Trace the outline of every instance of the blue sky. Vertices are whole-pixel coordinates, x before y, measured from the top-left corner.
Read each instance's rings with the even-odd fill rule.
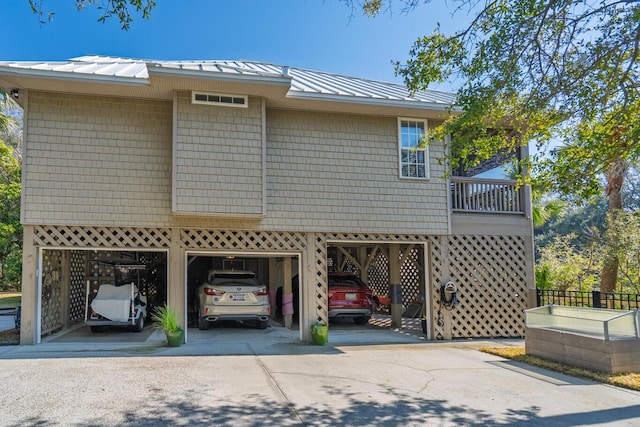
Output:
[[[129,31],[121,30],[118,21],[112,18],[104,24],[96,21],[99,15],[96,7],[80,12],[75,10],[75,0],[44,0],[44,7],[57,12],[51,23],[41,24],[30,9],[27,0],[1,0],[0,14],[3,18],[4,43],[0,46],[0,60],[63,60],[88,54],[108,55],[149,59],[240,59],[260,61],[393,82],[402,82],[394,73],[392,61],[405,61],[412,44],[418,37],[431,33],[439,21],[444,28],[454,28],[455,23],[444,1],[433,0],[432,4],[423,4],[409,14],[402,14],[399,10],[369,19],[359,11],[352,17],[350,9],[337,0],[158,0],[149,21],[136,17]],[[440,90],[456,90],[447,83],[431,87]],[[465,18],[456,14],[457,21]]]

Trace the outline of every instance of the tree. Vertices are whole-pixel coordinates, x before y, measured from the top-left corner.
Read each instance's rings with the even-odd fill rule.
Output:
[[[604,191],[609,199],[609,223],[615,223],[621,205],[620,190],[624,183],[628,165],[636,163],[640,157],[639,135],[640,131],[640,3],[634,0],[452,0],[456,13],[467,12],[472,17],[468,27],[447,36],[438,28],[431,34],[416,41],[405,64],[396,63],[396,70],[412,91],[425,90],[429,84],[455,78],[463,82],[457,94],[457,114],[453,114],[434,131],[436,138],[451,134],[450,160],[454,166],[471,166],[489,158],[498,152],[513,151],[516,146],[533,141],[542,153],[526,160],[523,165],[549,189],[587,199]],[[614,288],[617,271],[616,251],[613,247],[605,254],[601,282],[602,291]],[[374,15],[391,7],[391,0],[367,0],[362,7],[366,14]],[[544,160],[549,141],[561,141],[561,148],[551,152],[551,160]],[[400,1],[406,11],[423,2],[418,0]],[[353,7],[352,0],[344,0]]]
[[[142,18],[148,19],[152,10],[156,5],[155,0],[75,0],[78,12],[84,10],[97,4],[97,8],[102,12],[97,21],[105,23],[106,20],[115,16],[119,21],[123,30],[128,30],[133,20],[132,13],[139,13]],[[43,6],[47,0],[28,0],[32,12],[37,15],[40,22],[45,23],[50,22],[55,14],[53,11],[46,12]]]
[[[16,110],[17,106],[4,90],[0,89],[0,288],[8,284],[15,287],[21,283],[22,248],[22,229],[20,221],[21,173],[20,157],[21,137]],[[10,144],[5,144],[4,139],[10,140]]]
[[[21,168],[19,162],[15,157],[13,148],[0,141],[0,285],[9,283],[15,285],[20,283],[21,267],[22,229],[20,222]]]

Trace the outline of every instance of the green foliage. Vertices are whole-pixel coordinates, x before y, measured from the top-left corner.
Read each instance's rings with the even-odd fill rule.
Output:
[[[96,4],[101,14],[97,21],[105,23],[108,18],[116,17],[124,30],[128,30],[131,24],[134,20],[132,16],[133,11],[140,14],[142,18],[149,19],[152,10],[156,5],[155,0],[75,0],[77,10],[82,11]],[[46,0],[28,0],[32,12],[37,15],[40,22],[44,24],[52,21],[55,14],[53,11],[46,12],[43,7]]]
[[[176,314],[174,310],[168,306],[164,305],[165,306],[156,307],[151,315],[151,318],[156,328],[161,330],[165,332],[176,332],[181,329],[178,324],[178,319]]]
[[[570,245],[578,252],[588,249],[594,241],[599,241],[604,238],[604,232],[603,227],[606,223],[606,202],[603,198],[599,198],[590,203],[578,207],[569,202],[562,214],[552,219],[536,230],[535,242],[536,250],[536,258],[539,259],[539,251],[552,243],[559,236],[570,236]]]
[[[541,182],[559,191],[576,192],[587,198],[602,190],[597,178],[606,168],[609,160],[619,157],[628,160],[638,159],[638,144],[628,143],[638,140],[638,88],[640,84],[639,50],[640,30],[640,3],[632,1],[604,0],[597,2],[585,0],[498,0],[487,2],[468,0],[453,0],[454,13],[471,17],[468,27],[452,34],[444,34],[438,26],[431,35],[418,38],[410,52],[410,59],[404,64],[396,63],[396,71],[413,91],[428,89],[429,84],[455,78],[462,82],[456,107],[444,124],[433,131],[435,139],[451,134],[451,165],[470,167],[501,152],[532,141],[543,149],[554,137],[568,145],[578,142],[577,146],[558,151],[562,161],[552,168],[549,162],[539,162],[544,156],[529,160],[528,165],[545,178]],[[393,0],[365,1],[365,13],[371,15],[390,8]],[[421,3],[415,0],[395,1],[404,6],[405,11]],[[579,186],[568,184],[579,181]]]
[[[615,292],[630,293],[640,293],[640,212],[621,212],[613,224],[605,219],[605,207],[601,203],[586,206],[571,213],[554,224],[549,225],[546,234],[538,237],[536,245],[539,258],[536,269],[536,285],[542,289],[593,290],[598,288],[598,278],[602,272],[601,260],[607,251],[613,251],[619,261],[619,272],[615,285]]]
[[[20,164],[13,154],[13,149],[0,140],[0,285],[4,288],[19,287],[21,279],[22,229],[20,222],[21,172]]]
[[[0,290],[7,290],[18,291],[21,289],[22,267],[22,248],[16,248],[1,260],[2,262],[0,268],[4,277],[4,281],[0,281]]]
[[[535,274],[536,288],[542,290],[546,290],[553,289],[553,284],[551,280],[551,267],[547,264],[542,264],[536,267]]]
[[[616,289],[621,292],[630,293],[640,293],[640,212],[633,212],[631,213],[622,213],[616,218],[614,223],[609,225],[607,232],[609,234],[608,238],[616,243],[611,247],[614,249],[619,260],[619,272],[617,280]]]
[[[580,253],[571,245],[572,235],[566,236],[559,236],[549,245],[541,249],[541,256],[538,269],[544,277],[539,277],[536,273],[536,282],[541,281],[541,285],[546,289],[590,291],[597,288],[599,283],[599,269],[600,247],[595,244],[588,248],[584,248]]]
[[[430,35],[418,39],[410,52],[410,59],[404,64],[396,63],[396,71],[413,91],[426,90],[431,83],[455,78],[463,82],[457,96],[457,104],[443,124],[432,131],[431,137],[442,140],[450,134],[449,160],[454,170],[460,167],[468,169],[502,152],[513,152],[517,146],[533,142],[541,150],[537,156],[524,161],[523,165],[545,189],[569,195],[580,200],[587,200],[604,191],[608,197],[610,222],[614,222],[623,203],[620,191],[627,176],[628,166],[640,161],[640,2],[629,0],[497,0],[482,2],[471,0],[451,0],[457,14],[467,13],[472,19],[467,27],[452,34],[444,34],[439,27]],[[617,236],[608,232],[602,259],[602,289],[607,290],[615,285],[620,257]],[[369,2],[377,13],[392,4],[392,0]],[[561,148],[547,152],[551,141],[562,142]],[[403,0],[404,6],[415,7],[416,0]]]
[[[12,309],[16,307],[21,304],[21,294],[17,293],[0,293],[0,309]]]

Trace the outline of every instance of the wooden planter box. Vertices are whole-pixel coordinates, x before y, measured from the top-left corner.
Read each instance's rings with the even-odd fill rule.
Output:
[[[611,373],[640,372],[640,356],[639,317],[637,311],[631,312],[616,310],[597,309],[578,307],[546,306],[526,311],[525,348],[527,354],[582,368]]]

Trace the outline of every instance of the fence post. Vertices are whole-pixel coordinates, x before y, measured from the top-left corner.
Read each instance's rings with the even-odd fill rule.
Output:
[[[539,307],[541,306],[541,294],[542,290],[537,288],[536,291],[536,306]]]
[[[595,308],[601,308],[601,292],[597,290],[593,290],[595,291],[592,291],[592,306]]]

